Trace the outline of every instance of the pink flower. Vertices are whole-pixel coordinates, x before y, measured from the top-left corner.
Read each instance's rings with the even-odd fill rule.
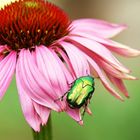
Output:
[[[71,109],[67,104],[66,100],[62,101],[58,100],[65,93],[70,89],[69,83],[72,83],[76,78],[90,74],[94,77],[98,77],[106,89],[114,96],[119,99],[123,100],[121,96],[111,87],[107,80],[107,78],[128,98],[128,93],[123,83],[123,79],[133,80],[137,79],[129,74],[130,71],[113,56],[112,51],[123,56],[132,57],[140,55],[140,51],[133,49],[109,39],[117,34],[126,28],[126,25],[113,24],[101,20],[89,19],[82,19],[71,21],[63,11],[54,5],[47,2],[46,3],[41,0],[20,0],[13,3],[0,10],[0,20],[1,18],[0,27],[0,98],[2,98],[8,87],[15,73],[16,76],[17,86],[22,108],[25,118],[31,127],[36,131],[40,131],[40,125],[46,124],[51,111],[52,110],[59,112],[65,111],[75,120],[81,124],[82,124],[81,118],[80,109]],[[90,114],[91,112],[89,108],[86,111]]]

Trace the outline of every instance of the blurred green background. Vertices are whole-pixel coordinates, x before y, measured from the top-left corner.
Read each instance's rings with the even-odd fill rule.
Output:
[[[140,80],[134,81],[126,81],[125,83],[129,91],[130,95],[130,99],[126,99],[124,103],[117,100],[108,93],[100,83],[97,79],[96,81],[96,90],[94,95],[91,101],[90,107],[93,112],[92,116],[85,115],[84,120],[84,126],[80,126],[67,115],[64,113],[59,114],[54,112],[52,114],[53,130],[53,134],[54,140],[140,140]],[[120,35],[114,38],[114,40],[121,42],[130,46],[134,48],[140,48],[140,27],[139,29],[140,21],[140,0],[77,0],[49,0],[58,5],[66,11],[72,19],[83,18],[95,18],[107,20],[111,22],[121,23],[125,23],[128,25],[128,29],[120,34]],[[0,104],[0,140],[32,140],[32,132],[25,120],[22,114],[18,97],[15,80],[13,80],[6,94]],[[118,57],[127,67],[132,69],[133,73],[131,73],[140,79],[140,58],[125,59],[127,58]]]

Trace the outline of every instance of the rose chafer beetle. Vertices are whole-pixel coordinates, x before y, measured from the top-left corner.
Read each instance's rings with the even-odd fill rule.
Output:
[[[84,112],[83,110],[82,116],[84,116],[84,114],[87,108],[89,102],[93,94],[95,89],[94,84],[95,86],[94,79],[92,76],[83,76],[78,78],[71,84],[71,86],[68,92],[65,93],[61,98],[62,100],[65,95],[66,95],[66,100],[70,108],[74,109],[78,109],[82,107],[84,107]]]
[[[94,86],[94,78],[90,76],[84,76],[82,77],[81,77],[77,79],[73,82],[71,87],[69,91],[67,93],[66,99],[68,103],[69,107],[74,108],[80,108],[84,105],[88,104],[88,100],[90,100],[92,96],[95,89]]]

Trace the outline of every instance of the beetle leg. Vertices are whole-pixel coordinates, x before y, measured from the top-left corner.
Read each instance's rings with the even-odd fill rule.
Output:
[[[83,121],[85,113],[87,109],[88,104],[88,102],[89,104],[88,99],[85,103],[83,112],[81,113],[82,119]]]
[[[83,112],[81,113],[82,117],[81,121],[82,120],[83,120],[85,113],[86,112],[90,115],[92,115],[92,113],[90,109],[88,107],[89,102],[90,104],[90,99],[88,99],[85,103]],[[91,95],[91,97],[92,97],[92,96]]]
[[[91,95],[87,101],[89,105],[90,103],[90,101],[92,97],[92,93]]]
[[[89,98],[85,103],[84,108],[83,106],[84,109],[82,113],[81,112],[81,117],[82,117],[80,121],[78,121],[79,125],[82,121],[83,123],[84,116],[86,111],[89,115],[92,115],[92,113],[90,109],[89,110],[88,105],[90,101]]]
[[[86,113],[86,109],[84,108],[83,112],[81,114],[81,119],[78,121],[77,121],[80,125],[80,122],[83,122],[85,111]]]
[[[81,121],[82,120],[84,119],[84,117],[86,111],[86,107],[84,107],[84,109],[81,115],[82,117]]]
[[[65,94],[60,97],[54,100],[54,102],[59,101],[57,100],[63,101],[63,99],[68,92],[65,92],[67,93],[63,93]]]

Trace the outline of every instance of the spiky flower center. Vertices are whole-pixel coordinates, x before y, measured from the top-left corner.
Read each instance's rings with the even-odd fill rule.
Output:
[[[42,0],[20,0],[17,2],[11,3],[11,4],[0,10],[0,45],[6,45],[10,46],[12,50],[18,50],[24,48],[32,48],[35,46],[44,45],[48,46],[54,42],[67,34],[68,34],[68,27],[70,23],[69,19],[65,13],[60,9],[51,3],[45,2]]]

